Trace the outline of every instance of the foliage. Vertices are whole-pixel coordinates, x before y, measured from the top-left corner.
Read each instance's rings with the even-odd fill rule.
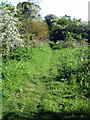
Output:
[[[77,34],[78,33],[67,32],[66,37],[67,41],[68,40],[74,41],[73,40],[75,41],[76,40],[79,42],[85,41],[84,42],[88,40],[86,39],[88,35],[86,34],[88,33],[85,33],[81,34],[83,33]]]
[[[63,26],[66,25],[70,24],[71,20],[66,18],[67,17],[60,17],[62,18],[58,19],[57,24],[59,24]]]
[[[45,43],[45,44],[33,47],[25,47],[19,48],[11,52],[9,56],[5,61],[3,58],[3,75],[2,73],[3,85],[2,95],[3,103],[3,119],[13,119],[11,120],[18,119],[23,120],[29,119],[34,120],[44,120],[48,119],[52,120],[55,119],[60,120],[74,119],[89,120],[89,116],[90,112],[89,103],[88,104],[90,93],[90,83],[89,64],[88,60],[89,52],[88,46],[84,46],[84,45],[74,48],[65,48],[53,50],[49,47],[48,43]]]
[[[22,35],[22,38],[25,38],[26,43],[29,44],[31,40],[38,39],[40,41],[44,40],[42,41],[44,41],[48,39],[49,33],[48,28],[46,23],[42,21],[41,22],[39,21],[31,21],[31,19],[26,19],[21,22],[23,24],[19,24],[18,27],[19,30],[21,35]]]
[[[41,16],[39,12],[40,12],[40,6],[34,3],[28,2],[21,2],[17,4],[17,16],[20,20],[30,18],[36,20],[41,20]]]
[[[45,20],[50,30],[51,30],[53,25],[54,25],[55,21],[59,18],[57,16],[53,14],[50,14],[45,16]]]
[[[30,34],[29,36],[30,40],[34,40],[36,37],[36,35],[34,34]]]
[[[66,33],[66,29],[60,26],[59,28],[55,26],[54,31],[53,29],[50,33],[50,41],[52,41],[56,42],[61,40],[65,40]],[[55,28],[56,28],[56,29],[55,30]]]
[[[1,2],[0,5],[1,6],[2,6],[8,10],[12,13],[16,12],[15,11],[15,7],[10,3],[5,2]]]
[[[22,60],[22,59],[26,61],[27,60],[31,59],[31,51],[30,53],[31,49],[30,47],[20,47],[17,49],[15,49],[11,51],[8,55],[8,56],[10,59],[14,59],[18,61]]]
[[[87,22],[83,22],[79,19],[80,20],[74,19],[76,18],[72,19],[72,20],[66,17],[63,17],[56,19],[53,17],[50,18],[48,14],[45,18],[46,22],[48,25],[50,29],[50,40],[56,42],[61,40],[65,41],[70,40],[75,40],[79,42],[86,41],[88,41],[88,29]]]
[[[2,103],[3,113],[2,120],[61,120],[90,120],[90,110],[90,70],[89,72],[90,66],[89,57],[90,49],[86,43],[88,36],[89,30],[88,32],[87,23],[84,23],[80,20],[74,19],[72,20],[67,16],[59,18],[52,14],[46,16],[44,21],[40,20],[40,16],[39,11],[40,10],[39,6],[34,3],[28,0],[28,2],[22,2],[17,5],[18,10],[17,12],[17,16],[19,20],[15,18],[15,14],[13,12],[12,6],[5,3],[1,3],[0,8],[0,28],[1,32],[0,34],[2,42],[2,50],[3,54],[2,63],[3,70],[2,71],[2,97],[3,105]],[[48,40],[49,30],[50,30],[50,41],[45,41]],[[40,40],[43,44],[36,45],[36,41],[39,43]],[[35,41],[35,45],[31,46],[31,42],[34,43]],[[24,44],[23,39],[27,45]]]
[[[37,39],[42,40],[47,40],[48,38],[48,32],[49,34],[48,28],[46,24],[47,23],[41,22],[39,22],[33,21],[31,25],[30,26],[29,30],[31,30],[29,32],[33,34],[34,33],[37,37]]]
[[[80,44],[78,43],[75,42],[77,41],[59,41],[55,42],[51,41],[49,43],[50,47],[54,50],[57,49],[70,48],[74,48],[80,46]]]
[[[0,33],[0,35],[2,43],[2,48],[3,56],[6,56],[7,52],[10,51],[10,50],[15,48],[19,46],[23,46],[23,42],[21,38],[20,40],[20,35],[16,27],[17,26],[15,26],[18,21],[18,19],[14,18],[12,13],[11,15],[11,12],[4,7],[2,6],[0,6],[0,17],[1,15],[0,20],[0,31],[3,31],[1,32]]]

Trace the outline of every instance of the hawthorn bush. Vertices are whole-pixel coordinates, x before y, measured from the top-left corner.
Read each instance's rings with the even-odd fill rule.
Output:
[[[21,40],[23,39],[20,39],[20,35],[16,26],[15,26],[18,21],[19,20],[15,18],[14,15],[15,14],[13,14],[6,8],[1,5],[0,6],[0,17],[1,15],[0,20],[0,29],[1,33],[0,31],[0,36],[2,43],[1,50],[2,48],[2,55],[4,58],[7,54],[9,50],[10,51],[15,48],[21,46],[25,45],[23,44],[25,43]]]

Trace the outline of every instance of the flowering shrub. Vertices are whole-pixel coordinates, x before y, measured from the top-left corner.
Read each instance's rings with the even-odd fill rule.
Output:
[[[13,49],[19,46],[23,46],[24,44],[22,40],[21,38],[20,40],[20,35],[15,25],[18,21],[18,18],[17,20],[14,16],[13,18],[14,15],[6,8],[2,6],[0,6],[0,29],[1,33],[0,31],[0,36],[2,44],[1,48],[2,46],[2,52],[3,56],[7,56],[6,55],[9,50],[10,52],[12,48]]]

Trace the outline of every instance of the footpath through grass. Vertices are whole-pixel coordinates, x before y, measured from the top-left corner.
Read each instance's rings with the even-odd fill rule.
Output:
[[[86,46],[82,46],[75,48],[63,48],[60,50],[57,49],[53,51],[47,43],[45,44],[40,46],[19,48],[16,50],[10,53],[9,57],[5,60],[3,60],[3,64],[2,85],[3,85],[2,90],[2,94],[3,106],[2,108],[3,112],[3,116],[2,120],[89,120],[90,118],[90,110],[89,106],[90,104],[89,100],[90,94],[90,82],[89,65],[88,58],[89,54],[88,47]]]

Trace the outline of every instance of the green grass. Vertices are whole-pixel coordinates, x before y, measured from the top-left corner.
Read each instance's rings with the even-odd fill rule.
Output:
[[[34,47],[29,47],[19,48],[15,51],[11,52],[6,60],[3,60],[3,64],[2,85],[3,85],[2,90],[2,98],[3,102],[2,106],[3,112],[3,119],[12,120],[56,120],[54,119],[63,120],[88,120],[90,112],[89,106],[90,104],[89,100],[90,100],[87,96],[90,92],[90,87],[89,89],[90,84],[89,80],[90,78],[88,65],[88,47],[86,46],[82,46],[74,48],[65,48],[52,50],[48,44],[48,43],[42,45]]]

